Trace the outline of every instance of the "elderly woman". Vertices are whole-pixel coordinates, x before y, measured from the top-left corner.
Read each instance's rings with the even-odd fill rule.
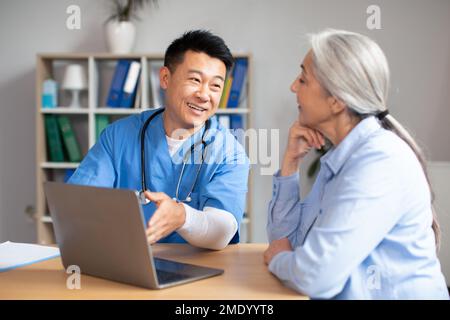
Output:
[[[312,48],[301,63],[301,73],[291,85],[291,91],[296,95],[300,116],[290,129],[288,143],[281,169],[274,177],[273,197],[270,203],[267,229],[270,244],[263,257],[270,271],[288,286],[313,298],[360,299],[448,299],[449,295],[436,253],[439,241],[438,226],[432,205],[432,193],[421,152],[412,138],[388,111],[386,103],[389,84],[389,71],[387,61],[377,43],[362,35],[345,31],[327,30],[311,37]],[[312,148],[321,148],[327,138],[333,146],[321,159],[320,171],[309,195],[304,200],[299,197],[298,171],[304,157]]]

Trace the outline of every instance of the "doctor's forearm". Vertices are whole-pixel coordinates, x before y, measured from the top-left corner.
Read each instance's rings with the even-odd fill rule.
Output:
[[[235,234],[238,228],[237,222],[234,216],[230,213],[226,211],[210,207],[206,207],[203,211],[197,210],[185,204],[182,204],[185,206],[186,216],[185,224],[180,228],[177,231],[187,242],[195,246],[215,250],[220,250],[226,247]]]

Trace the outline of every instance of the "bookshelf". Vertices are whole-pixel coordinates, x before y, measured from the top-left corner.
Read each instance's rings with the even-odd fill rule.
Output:
[[[96,141],[96,116],[101,115],[108,115],[111,123],[118,119],[150,109],[153,102],[151,86],[151,62],[163,60],[163,54],[120,54],[98,53],[43,53],[37,55],[36,66],[36,204],[35,215],[37,231],[37,243],[42,244],[52,244],[56,243],[53,226],[43,188],[43,181],[56,181],[63,182],[68,169],[75,170],[78,166],[79,162],[51,162],[48,156],[45,123],[45,115],[65,116],[69,118],[83,158]],[[113,108],[105,107],[106,99],[116,64],[119,59],[129,59],[141,62],[141,74],[139,80],[141,89],[138,93],[140,101],[139,105],[134,108]],[[72,63],[81,64],[85,70],[89,87],[81,95],[81,108],[69,108],[69,95],[58,89],[58,106],[54,108],[43,108],[41,95],[44,80],[51,78],[61,85],[65,66]],[[248,59],[247,79],[245,83],[245,96],[238,108],[218,108],[216,115],[241,115],[243,119],[244,129],[252,127],[251,120],[251,73],[251,54],[236,54],[234,58],[243,58]],[[252,192],[252,172],[250,172],[246,211],[241,227],[244,242],[251,242]]]

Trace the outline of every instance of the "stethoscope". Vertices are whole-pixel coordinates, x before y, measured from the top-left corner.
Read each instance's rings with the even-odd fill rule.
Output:
[[[196,143],[192,143],[190,150],[184,155],[182,168],[179,176],[176,188],[174,200],[178,202],[183,202],[188,203],[192,201],[191,195],[196,185],[201,168],[203,165],[208,144],[204,141],[205,133],[209,130],[211,123],[209,118],[205,124],[205,128],[201,136],[201,140]],[[179,200],[179,191],[187,161],[194,151],[196,147],[202,143],[202,156],[200,165],[198,167],[194,181],[189,191],[184,200]],[[161,108],[155,112],[147,119],[142,128],[140,132],[141,166],[141,191],[138,192],[138,196],[141,204],[144,205],[148,204],[151,201],[146,198],[144,193],[147,189],[146,179],[145,162],[145,133],[148,126],[153,119],[159,114],[163,113],[166,108]]]

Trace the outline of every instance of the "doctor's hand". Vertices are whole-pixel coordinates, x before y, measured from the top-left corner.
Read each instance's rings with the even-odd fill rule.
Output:
[[[321,149],[325,144],[325,140],[322,134],[318,131],[301,125],[298,120],[294,122],[289,131],[289,135],[287,147],[285,153],[281,170],[281,176],[288,176],[293,174],[298,171],[299,165],[301,161],[312,148]]]
[[[282,239],[275,240],[271,242],[269,246],[264,253],[264,261],[268,266],[274,256],[281,252],[286,251],[291,251],[293,250],[289,240],[286,238],[280,238]]]
[[[186,215],[184,206],[171,198],[166,194],[162,192],[152,192],[146,191],[145,194],[146,198],[155,203],[157,208],[149,222],[146,231],[147,239],[149,244],[153,244],[162,238],[168,235],[179,228],[184,225]]]

